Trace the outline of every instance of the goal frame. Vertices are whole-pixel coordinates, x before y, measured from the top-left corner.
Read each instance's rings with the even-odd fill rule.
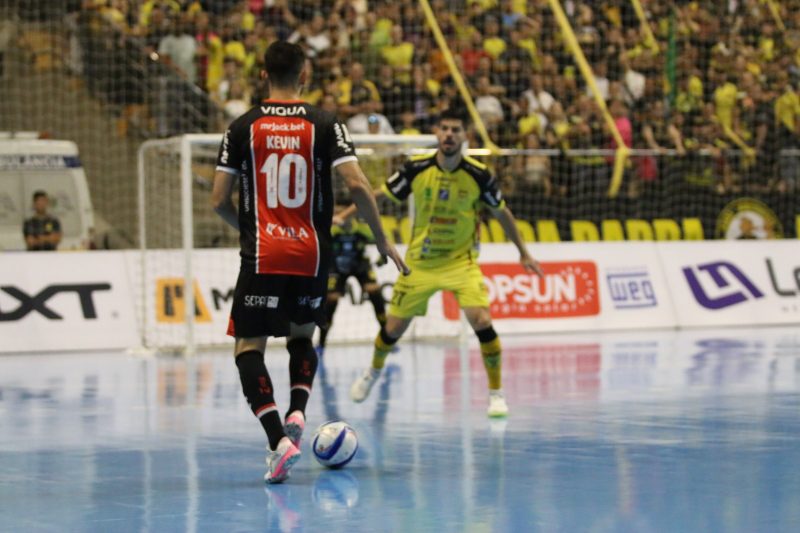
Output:
[[[218,146],[222,139],[223,133],[214,134],[188,134],[162,139],[154,139],[146,141],[140,145],[137,156],[138,236],[140,259],[140,269],[138,282],[141,288],[139,317],[142,328],[142,343],[146,348],[147,306],[147,290],[146,286],[147,264],[146,260],[147,246],[147,175],[146,160],[147,152],[155,148],[172,146],[180,156],[179,164],[181,231],[181,248],[183,256],[184,304],[185,343],[180,351],[188,355],[195,353],[197,346],[195,332],[195,295],[191,285],[185,280],[194,280],[194,274],[192,254],[194,248],[194,231],[192,174],[192,155],[194,147],[201,146],[211,147]],[[358,153],[364,145],[379,145],[407,147],[409,153],[429,151],[435,147],[436,138],[433,134],[410,135],[387,135],[351,134]]]

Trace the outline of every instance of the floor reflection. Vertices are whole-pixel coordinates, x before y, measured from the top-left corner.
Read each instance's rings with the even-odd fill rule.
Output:
[[[355,460],[342,471],[325,470],[312,459],[309,448],[286,485],[263,487],[264,439],[241,397],[236,370],[227,352],[189,359],[165,358],[140,359],[119,354],[72,354],[1,357],[0,366],[0,529],[11,531],[341,531],[637,531],[796,531],[800,525],[800,487],[793,472],[799,462],[800,334],[793,329],[724,330],[504,338],[504,383],[513,415],[506,421],[486,420],[486,379],[476,344],[405,344],[390,360],[371,397],[361,405],[349,402],[348,386],[371,356],[369,347],[329,347],[321,362],[308,415],[309,434],[324,420],[345,419],[358,431],[360,447]],[[288,357],[278,349],[266,355],[281,406],[288,402]]]

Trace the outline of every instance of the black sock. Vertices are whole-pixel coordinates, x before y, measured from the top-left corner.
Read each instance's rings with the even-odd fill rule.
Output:
[[[261,352],[253,350],[241,353],[236,358],[236,364],[238,368],[243,392],[253,412],[259,419],[268,437],[270,448],[274,450],[279,442],[285,435],[279,413],[274,399],[272,383],[264,362],[264,357]]]
[[[323,347],[325,346],[327,337],[331,327],[332,323],[333,316],[335,312],[338,305],[338,299],[334,300],[327,300],[325,304],[326,323],[325,327],[320,327],[319,345]]]
[[[304,338],[296,338],[288,341],[287,346],[290,356],[289,368],[291,389],[290,396],[290,404],[287,415],[298,409],[305,414],[305,410],[310,394],[318,363],[317,356],[310,339]]]
[[[386,319],[385,301],[380,290],[379,289],[368,293],[368,297],[374,308],[375,314],[378,321],[381,326],[385,325]]]

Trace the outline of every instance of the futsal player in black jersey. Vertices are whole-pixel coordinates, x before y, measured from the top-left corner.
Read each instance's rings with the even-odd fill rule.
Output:
[[[392,260],[401,272],[409,269],[383,232],[369,183],[359,167],[348,129],[332,115],[300,100],[300,89],[306,80],[304,52],[299,46],[278,40],[265,51],[263,76],[269,85],[270,97],[234,121],[226,131],[219,151],[212,195],[213,209],[229,224],[240,231],[241,267],[234,294],[228,334],[235,337],[235,357],[245,398],[266,432],[268,444],[266,483],[282,483],[300,455],[299,446],[305,423],[305,411],[317,366],[317,356],[311,341],[315,325],[325,325],[323,309],[331,252],[331,224],[333,205],[332,170],[342,177],[361,214],[373,232],[378,251]],[[268,336],[286,337],[290,360],[290,404],[283,423],[275,403],[273,385],[263,358]],[[232,192],[238,180],[239,192],[238,211],[232,202]]]

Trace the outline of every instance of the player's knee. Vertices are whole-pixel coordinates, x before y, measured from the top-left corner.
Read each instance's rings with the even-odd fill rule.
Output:
[[[387,328],[387,325],[383,325],[380,330],[379,335],[381,339],[386,345],[391,346],[397,343],[402,335],[402,330],[394,330]]]
[[[327,296],[327,301],[332,304],[334,303],[338,303],[339,300],[341,296],[341,294],[336,292],[329,292]]]
[[[498,336],[491,323],[489,320],[489,324],[484,327],[476,327],[475,330],[476,335],[481,343],[491,342],[491,341],[495,340]]]
[[[316,354],[313,348],[313,344],[311,339],[307,337],[298,337],[289,339],[286,346],[290,356],[304,356],[310,353]]]

